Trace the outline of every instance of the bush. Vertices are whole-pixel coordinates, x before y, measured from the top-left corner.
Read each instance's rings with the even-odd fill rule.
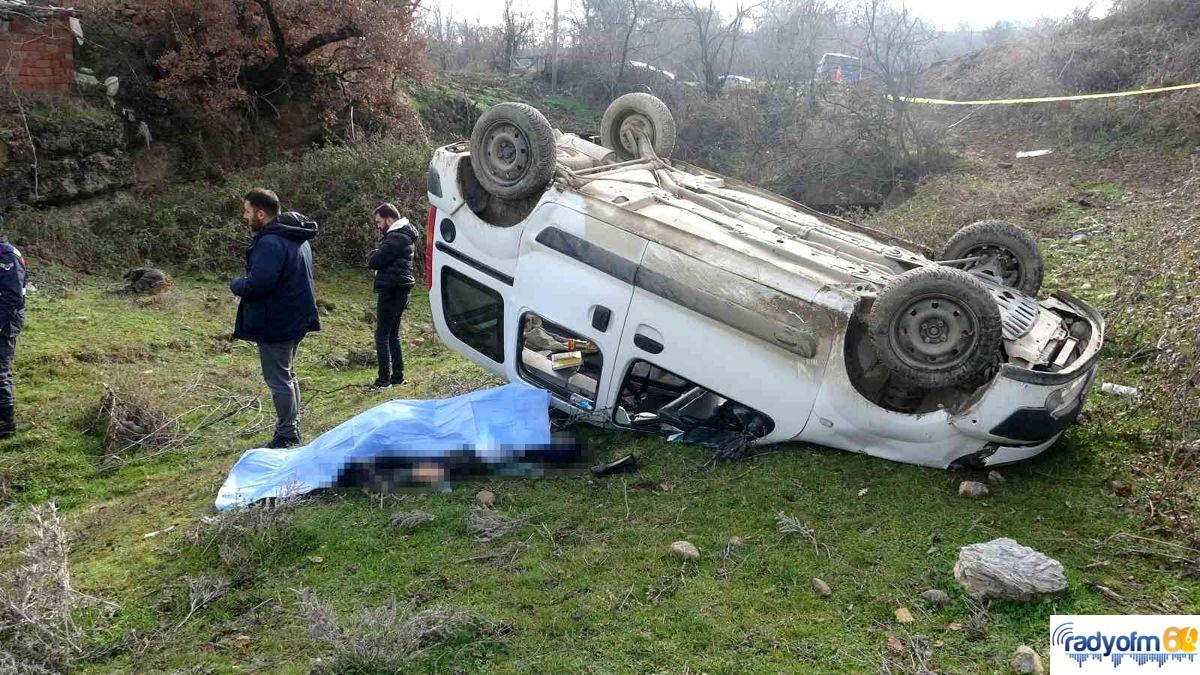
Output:
[[[379,142],[360,147],[328,147],[311,152],[295,162],[273,164],[232,174],[218,182],[181,184],[145,199],[130,198],[69,209],[18,211],[8,222],[8,236],[29,255],[89,272],[114,272],[141,265],[171,265],[193,271],[226,270],[240,266],[252,235],[241,220],[241,197],[250,187],[263,186],[279,192],[285,210],[298,210],[318,221],[322,231],[314,242],[314,261],[319,266],[361,265],[377,239],[370,226],[370,213],[380,202],[393,201],[414,223],[421,223],[425,192],[425,175],[430,149],[424,145]]]

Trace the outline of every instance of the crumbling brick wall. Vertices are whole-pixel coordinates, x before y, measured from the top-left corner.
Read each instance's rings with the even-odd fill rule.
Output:
[[[74,53],[74,37],[71,32],[68,15],[46,16],[42,23],[20,16],[10,16],[0,13],[0,76],[4,76],[19,93],[52,93],[69,91],[74,83],[75,74]]]

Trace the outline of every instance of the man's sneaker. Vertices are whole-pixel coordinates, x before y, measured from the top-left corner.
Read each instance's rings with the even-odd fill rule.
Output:
[[[368,388],[374,391],[385,390],[391,388],[392,384],[391,382],[385,381],[375,380]]]
[[[293,447],[301,444],[301,439],[299,435],[293,436],[285,436],[276,434],[271,441],[266,447],[270,449],[284,449]]]
[[[401,386],[407,384],[408,382],[402,374],[398,376],[393,376],[390,381],[390,386]]]

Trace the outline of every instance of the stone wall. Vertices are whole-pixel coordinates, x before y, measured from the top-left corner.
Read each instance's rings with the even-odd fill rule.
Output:
[[[70,30],[68,15],[47,16],[44,25],[25,17],[0,13],[0,74],[7,77],[18,92],[29,93],[67,93],[74,84],[75,74],[74,51],[74,37]]]
[[[133,163],[127,150],[127,140],[123,122],[115,112],[101,108],[85,108],[65,106],[36,106],[26,109],[24,121],[12,115],[0,119],[0,212],[5,212],[20,204],[43,205],[68,203],[125,189],[132,185],[134,177]]]

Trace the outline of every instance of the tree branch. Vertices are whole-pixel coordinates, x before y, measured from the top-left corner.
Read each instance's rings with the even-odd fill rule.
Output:
[[[337,30],[326,33],[315,35],[304,43],[291,55],[295,58],[299,59],[325,46],[353,38],[363,38],[363,32],[357,25],[351,24]]]

